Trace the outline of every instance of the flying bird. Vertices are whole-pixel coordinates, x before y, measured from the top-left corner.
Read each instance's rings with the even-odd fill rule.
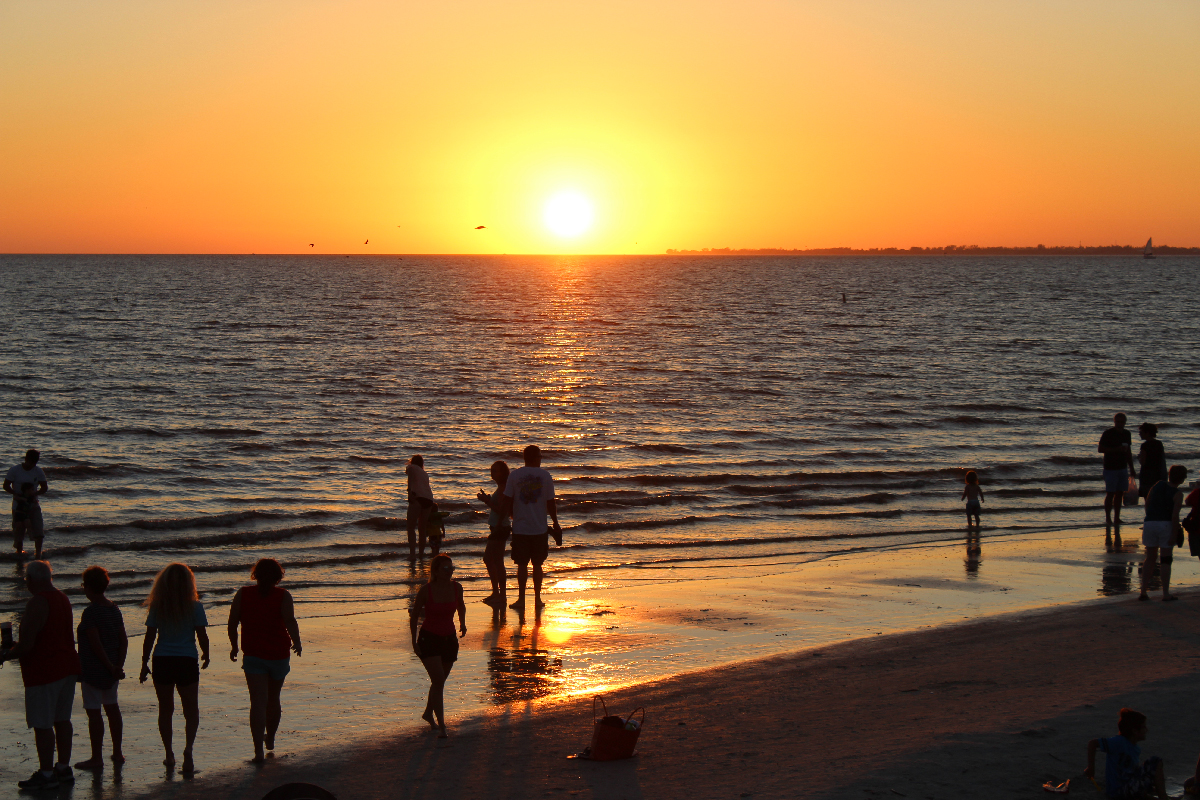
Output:
[[[475,230],[485,229],[486,226],[480,225],[481,226],[476,226]]]
[[[315,247],[315,244],[311,243],[310,243],[309,247]]]
[[[364,245],[369,244],[369,240],[368,238],[365,242],[364,240]]]

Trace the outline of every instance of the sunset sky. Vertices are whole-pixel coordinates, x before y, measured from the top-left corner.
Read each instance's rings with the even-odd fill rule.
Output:
[[[1057,2],[1053,0],[828,0],[632,0],[613,2],[440,0],[436,2],[225,2],[8,0],[0,8],[0,153],[0,252],[655,253],[667,248],[993,245],[1141,243],[1200,246],[1200,6],[1195,0]],[[557,234],[545,223],[545,203],[564,192],[590,206],[591,225]]]

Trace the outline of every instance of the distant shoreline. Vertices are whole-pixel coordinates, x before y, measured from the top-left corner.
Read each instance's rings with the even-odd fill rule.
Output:
[[[952,246],[943,247],[880,248],[860,249],[845,247],[802,249],[762,248],[705,248],[701,250],[668,249],[664,252],[668,255],[806,255],[820,256],[833,255],[1044,255],[1142,255],[1145,246],[1129,245],[1085,246],[1072,247],[1068,246],[999,247]],[[1176,247],[1154,245],[1153,250],[1156,255],[1189,255],[1200,256],[1200,247]]]

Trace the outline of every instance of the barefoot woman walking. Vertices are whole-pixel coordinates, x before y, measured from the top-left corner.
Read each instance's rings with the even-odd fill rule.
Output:
[[[194,772],[193,747],[199,723],[198,692],[199,670],[209,666],[209,639],[206,631],[207,619],[197,591],[193,572],[183,563],[172,563],[159,572],[143,605],[148,606],[147,631],[144,639],[140,682],[144,683],[152,673],[159,706],[158,725],[165,752],[164,765],[173,770],[176,763],[173,748],[172,720],[174,708],[174,693],[178,692],[185,720],[185,742],[181,772],[188,775]],[[198,640],[204,659],[199,663],[196,645]]]
[[[431,683],[426,709],[421,717],[439,730],[439,739],[447,736],[444,717],[443,692],[446,679],[458,655],[459,646],[453,623],[455,611],[459,616],[459,636],[465,636],[467,631],[465,623],[465,606],[462,586],[452,579],[454,567],[450,556],[440,555],[431,561],[429,582],[419,590],[410,613],[410,624],[414,650],[427,670]],[[418,634],[418,620],[423,617],[424,621]]]
[[[281,692],[285,678],[290,670],[289,649],[299,656],[303,652],[291,594],[277,585],[283,579],[284,569],[274,558],[263,558],[256,562],[250,575],[258,585],[242,587],[235,596],[230,609],[227,626],[231,646],[230,661],[236,661],[238,654],[238,626],[241,625],[242,666],[250,696],[250,723],[254,752],[253,763],[262,763],[265,759],[264,748],[272,752],[275,748],[275,738],[281,719]]]

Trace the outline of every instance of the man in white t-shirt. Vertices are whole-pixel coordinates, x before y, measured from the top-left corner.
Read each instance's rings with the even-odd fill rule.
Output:
[[[35,559],[41,559],[44,530],[43,520],[38,496],[48,492],[48,483],[45,473],[37,464],[40,457],[39,451],[30,448],[26,454],[23,463],[12,466],[8,471],[3,483],[3,491],[13,495],[12,515],[12,526],[14,537],[14,550],[20,555],[23,551],[24,539],[27,531],[35,541]]]
[[[525,466],[511,472],[505,487],[505,507],[503,515],[511,514],[513,520],[511,558],[518,566],[519,597],[510,607],[518,610],[524,607],[529,563],[533,562],[533,578],[535,607],[539,609],[546,605],[539,597],[544,575],[542,565],[548,553],[547,514],[553,521],[553,531],[557,545],[562,545],[562,534],[557,515],[553,484],[550,474],[541,467],[541,454],[538,446],[530,445],[523,451]]]

